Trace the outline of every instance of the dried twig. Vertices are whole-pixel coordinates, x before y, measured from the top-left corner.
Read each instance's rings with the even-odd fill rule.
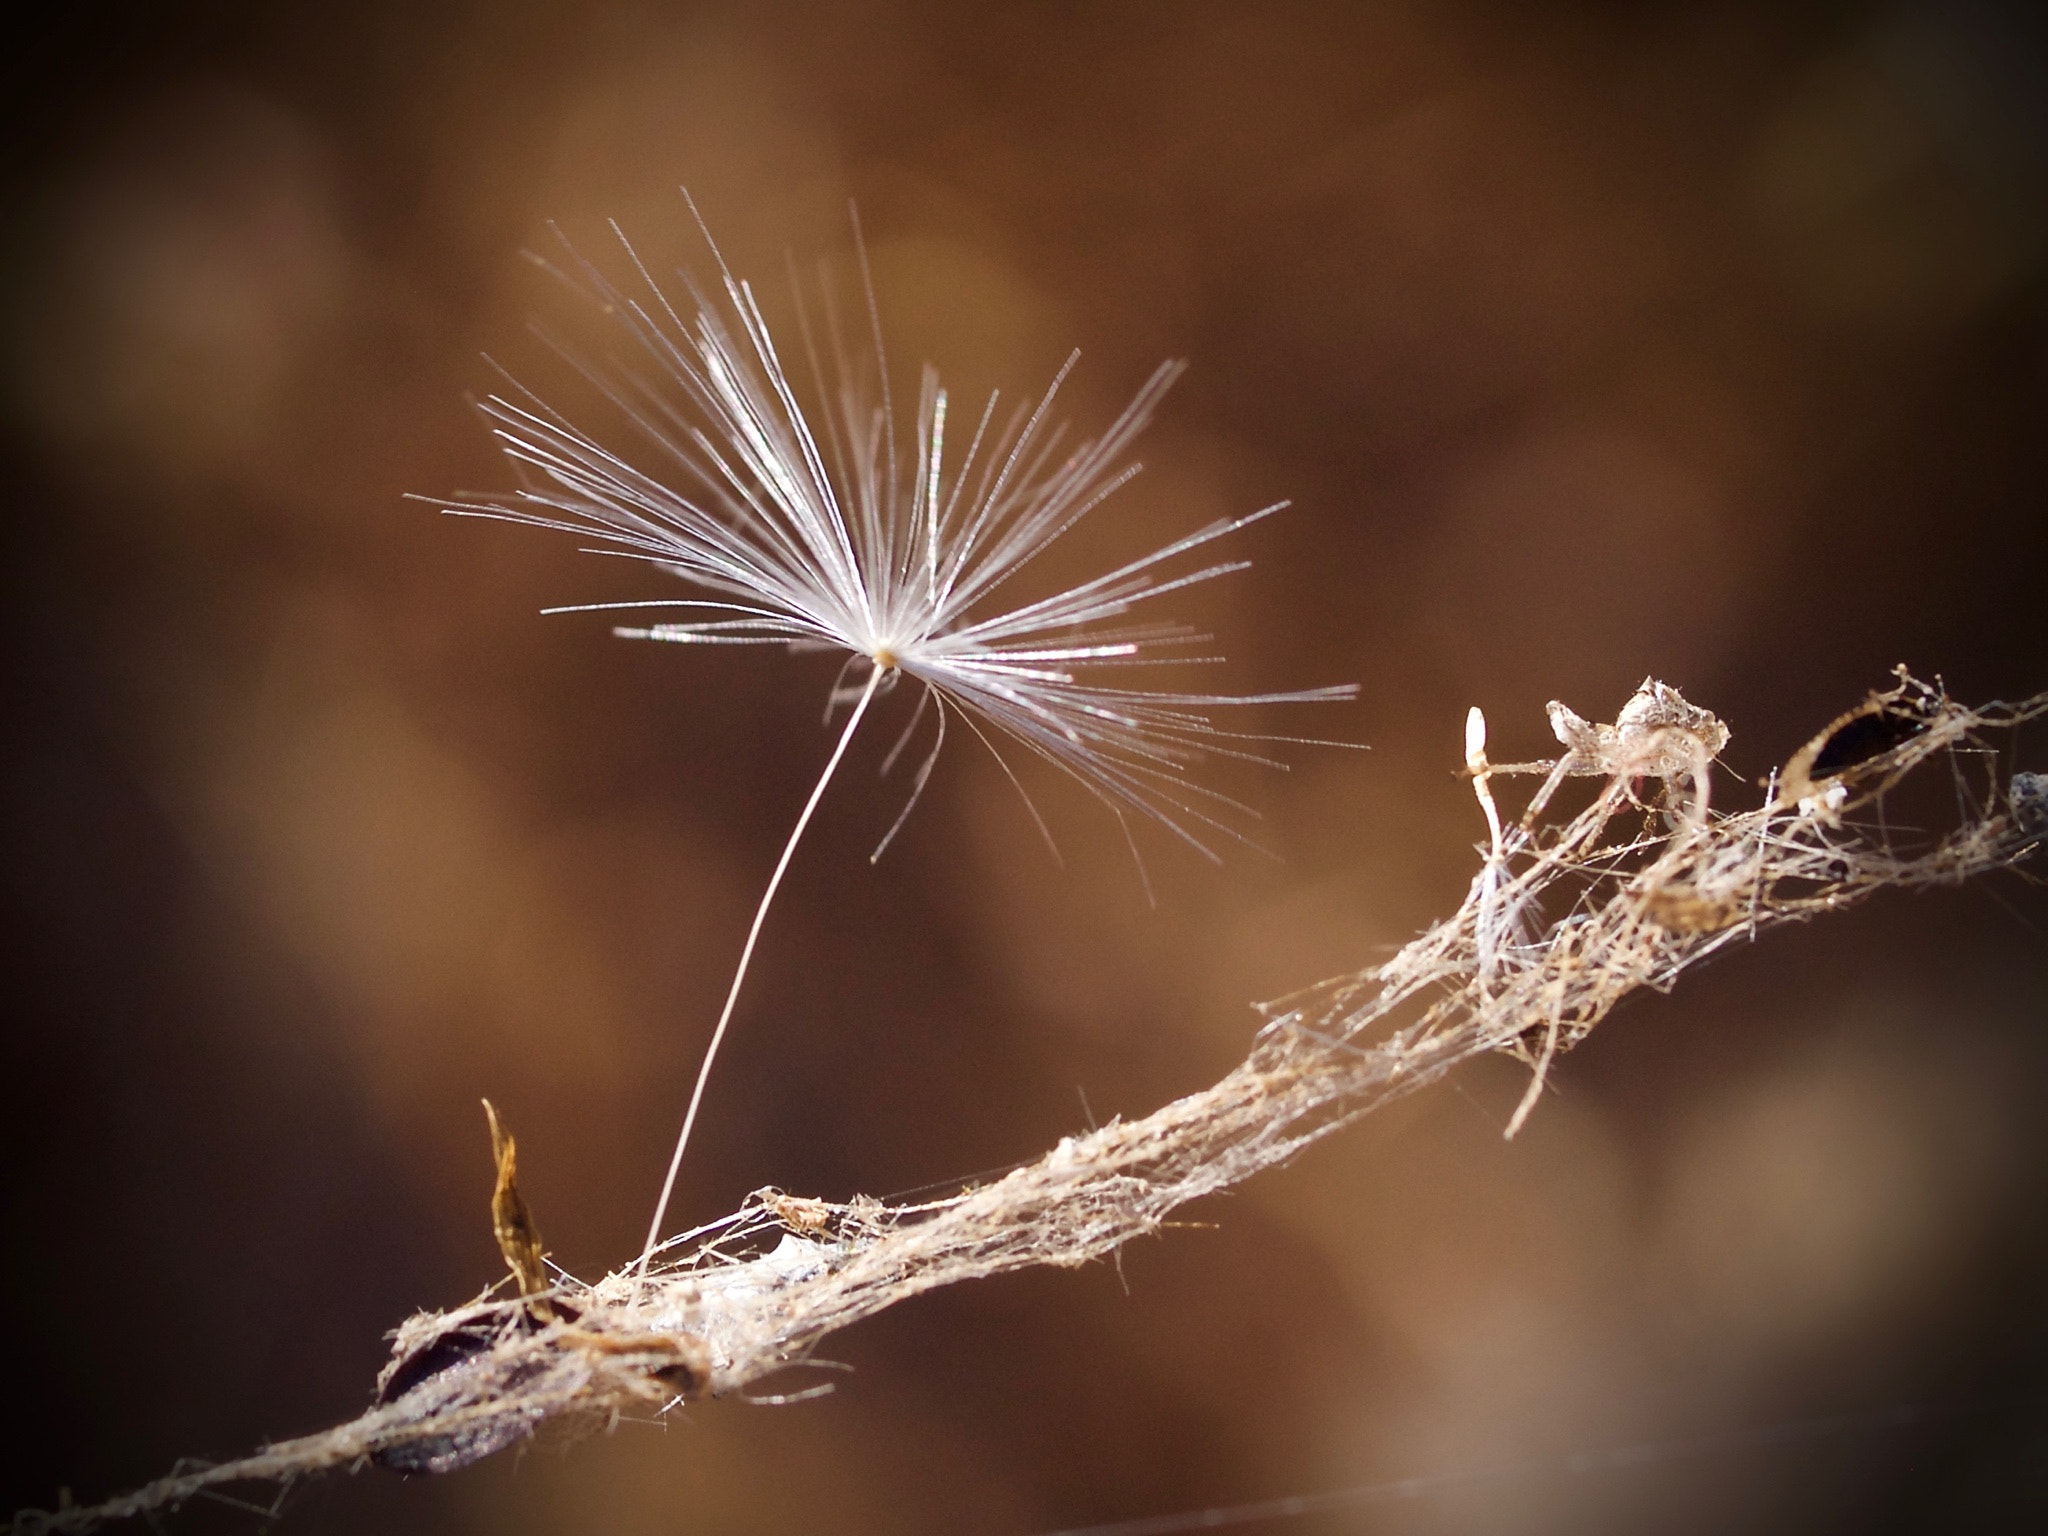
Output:
[[[97,1506],[17,1515],[16,1532],[75,1531],[164,1508],[233,1481],[280,1480],[370,1461],[407,1471],[448,1471],[526,1439],[543,1424],[599,1428],[629,1409],[663,1411],[690,1397],[738,1392],[806,1358],[831,1333],[926,1290],[1030,1265],[1081,1265],[1163,1225],[1176,1208],[1287,1160],[1316,1140],[1480,1053],[1508,1051],[1533,1066],[1532,1089],[1508,1128],[1522,1124],[1551,1064],[1637,987],[1668,988],[1688,965],[1767,928],[1841,908],[1880,890],[1953,883],[2024,860],[2048,834],[2048,775],[2002,773],[1987,736],[2048,712],[2048,697],[1971,709],[1900,671],[1898,685],[1835,721],[1793,759],[1759,808],[1726,814],[1709,806],[1710,765],[1729,737],[1724,725],[1665,686],[1647,681],[1611,725],[1591,725],[1557,703],[1549,708],[1564,755],[1546,763],[1495,766],[1486,761],[1484,719],[1469,722],[1466,761],[1491,831],[1484,864],[1460,908],[1380,966],[1271,1004],[1249,1057],[1218,1083],[1132,1123],[1112,1122],[985,1186],[921,1205],[831,1204],[762,1190],[731,1215],[665,1245],[657,1262],[587,1284],[565,1277],[542,1290],[533,1283],[537,1239],[514,1186],[509,1137],[500,1140],[496,1227],[523,1294],[414,1317],[401,1326],[373,1408],[352,1422],[222,1465],[184,1471]],[[1909,848],[1866,818],[1919,769],[1954,776],[1955,824]],[[1518,821],[1501,820],[1491,780],[1513,772],[1543,775]],[[1571,815],[1553,808],[1569,779],[1601,780],[1589,803]]]

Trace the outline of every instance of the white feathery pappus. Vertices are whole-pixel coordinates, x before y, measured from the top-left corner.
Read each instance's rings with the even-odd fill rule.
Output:
[[[1204,638],[1179,625],[1131,617],[1152,600],[1244,568],[1246,561],[1189,558],[1287,504],[1218,520],[1063,592],[1001,608],[1000,588],[1138,473],[1126,454],[1184,365],[1164,363],[1101,435],[1069,446],[1052,409],[1076,358],[1071,355],[1036,402],[1009,409],[991,392],[958,453],[949,397],[931,366],[922,371],[911,452],[901,452],[866,252],[856,239],[870,335],[864,356],[848,350],[827,285],[823,299],[831,378],[799,286],[799,327],[814,412],[806,411],[749,284],[735,278],[705,232],[721,280],[715,294],[679,273],[691,303],[679,309],[614,224],[633,282],[629,290],[560,237],[560,260],[535,259],[601,308],[630,342],[626,355],[601,362],[563,351],[617,412],[633,443],[615,448],[513,382],[478,405],[522,483],[514,492],[432,502],[444,510],[594,538],[597,552],[644,560],[692,585],[700,595],[549,610],[674,609],[686,616],[616,633],[684,644],[769,644],[842,650],[847,660],[830,701],[853,709],[768,884],[705,1058],[647,1243],[651,1254],[710,1069],[771,900],[807,823],[876,692],[907,678],[923,690],[890,765],[933,713],[932,739],[905,804],[874,856],[896,835],[929,778],[951,718],[958,716],[1018,783],[997,742],[1015,742],[1078,779],[1111,809],[1129,837],[1131,813],[1161,825],[1213,860],[1212,834],[1243,840],[1229,818],[1248,809],[1189,776],[1202,759],[1218,754],[1279,766],[1255,745],[1283,739],[1219,727],[1219,709],[1351,699],[1355,685],[1244,695],[1159,691],[1094,680],[1111,668],[1221,659],[1184,654]],[[865,660],[867,677],[849,684],[848,673]]]

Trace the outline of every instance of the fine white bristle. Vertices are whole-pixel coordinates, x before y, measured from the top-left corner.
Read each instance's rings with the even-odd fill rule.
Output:
[[[990,396],[962,452],[948,439],[949,397],[928,367],[919,388],[914,472],[899,474],[881,357],[853,358],[835,334],[836,385],[828,386],[806,315],[803,330],[820,428],[801,403],[750,287],[720,265],[722,303],[692,283],[688,320],[619,235],[635,284],[630,292],[565,242],[556,269],[619,323],[635,349],[632,363],[576,365],[621,413],[636,450],[614,447],[517,387],[486,397],[479,406],[525,484],[509,495],[440,503],[447,511],[569,531],[682,578],[713,597],[588,606],[683,610],[675,620],[618,629],[619,635],[698,644],[784,644],[840,648],[923,685],[938,711],[963,710],[1075,776],[1114,809],[1155,821],[1207,854],[1215,835],[1237,838],[1229,802],[1194,783],[1188,772],[1201,758],[1255,737],[1219,727],[1218,709],[1351,698],[1353,686],[1251,695],[1157,691],[1094,680],[1102,668],[1213,659],[1173,654],[1203,638],[1174,624],[1116,624],[1151,600],[1244,568],[1242,560],[1191,566],[1190,556],[1286,505],[1212,522],[1146,555],[1060,592],[1004,609],[992,604],[999,588],[1136,474],[1125,454],[1184,365],[1164,363],[1102,435],[1061,454],[1053,407],[1075,359],[1070,357],[1032,408],[997,426],[999,399]]]

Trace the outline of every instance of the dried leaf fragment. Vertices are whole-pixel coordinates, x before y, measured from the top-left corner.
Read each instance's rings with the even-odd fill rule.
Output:
[[[1692,774],[1724,748],[1731,736],[1727,726],[1708,711],[1689,704],[1676,688],[1647,677],[1610,725],[1591,723],[1557,700],[1546,706],[1554,734],[1567,751],[1566,772],[1575,776],[1625,776],[1669,779]]]
[[[773,1215],[787,1230],[807,1238],[830,1237],[836,1224],[836,1209],[827,1202],[819,1199],[794,1196],[774,1186],[768,1186],[754,1192],[751,1199]]]
[[[542,1240],[516,1182],[516,1141],[505,1127],[489,1099],[482,1101],[490,1124],[497,1178],[491,1204],[494,1235],[505,1261],[517,1281],[521,1295],[531,1299],[531,1309],[545,1320],[557,1315],[546,1295],[552,1288],[544,1269]]]

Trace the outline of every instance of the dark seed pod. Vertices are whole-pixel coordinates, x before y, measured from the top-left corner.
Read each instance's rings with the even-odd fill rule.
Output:
[[[378,1406],[388,1406],[431,1384],[449,1402],[517,1400],[508,1390],[541,1368],[538,1363],[508,1372],[492,1365],[491,1352],[505,1337],[505,1324],[495,1317],[462,1322],[443,1330],[394,1362],[380,1380],[375,1399]],[[452,1472],[529,1438],[539,1421],[531,1411],[480,1412],[476,1420],[443,1432],[409,1436],[373,1450],[370,1459],[381,1467],[404,1474]],[[523,1310],[511,1327],[529,1333],[539,1325]],[[468,1378],[476,1378],[474,1393],[463,1390]]]
[[[1840,716],[1809,741],[1787,762],[1781,781],[1784,800],[1796,804],[1820,793],[1828,781],[1908,744],[1924,732],[1939,714],[1942,697],[1939,691],[1914,682],[1903,681],[1896,689],[1871,695],[1864,704]]]

